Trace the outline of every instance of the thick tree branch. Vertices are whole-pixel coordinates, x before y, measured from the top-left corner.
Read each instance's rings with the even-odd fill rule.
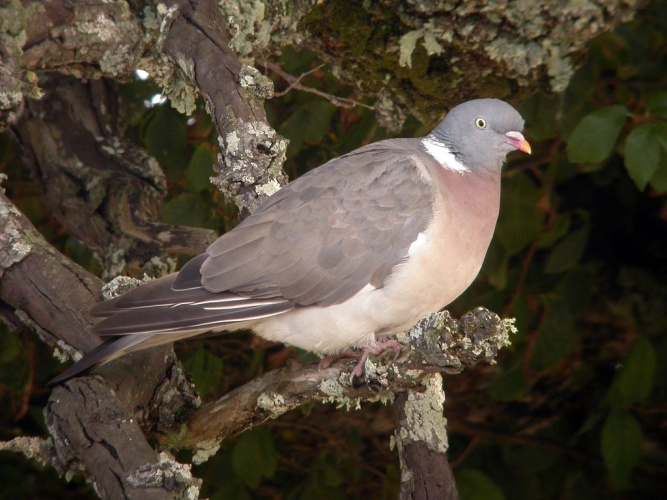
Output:
[[[87,352],[100,342],[86,332],[92,324],[88,311],[98,300],[101,281],[88,273],[55,250],[9,200],[0,186],[0,218],[3,222],[0,226],[0,301],[24,323],[34,328],[44,341],[73,353],[70,347]]]
[[[216,3],[209,0],[173,0],[167,3],[170,7],[170,12],[163,22],[162,47],[167,58],[182,70],[203,96],[219,133],[221,150],[217,167],[219,174],[214,182],[223,193],[233,198],[244,216],[251,213],[263,199],[277,191],[287,180],[282,168],[288,143],[269,126],[263,106],[263,99],[273,97],[273,83],[252,67],[241,65],[236,55],[230,47],[227,23]]]
[[[171,226],[159,222],[159,212],[166,195],[166,181],[163,173],[156,161],[131,141],[122,137],[119,100],[113,84],[105,80],[97,80],[84,83],[73,78],[51,73],[40,82],[45,94],[43,100],[31,100],[16,129],[25,161],[33,171],[35,180],[41,184],[47,208],[70,232],[101,255],[103,266],[103,278],[113,277],[130,268],[135,272],[158,259],[164,263],[162,273],[169,270],[165,260],[168,255],[177,252],[195,255],[202,252],[215,238],[215,233],[209,229]]]
[[[439,372],[428,376],[424,382],[426,388],[423,393],[414,392],[402,393],[397,397],[398,415],[398,424],[394,435],[395,443],[398,449],[401,468],[401,489],[400,498],[404,500],[436,498],[444,500],[457,500],[458,496],[453,475],[446,453],[448,448],[447,421],[443,415],[445,395],[442,385],[442,378]]]
[[[22,65],[24,69],[34,71],[57,71],[81,78],[120,77],[131,74],[145,48],[143,42],[141,20],[130,10],[127,1],[90,0],[83,2],[56,1],[46,2],[37,1],[22,2],[22,11],[8,9],[5,15],[23,20],[24,38]]]
[[[123,360],[122,364],[101,370],[107,375],[107,386],[88,379],[78,379],[54,390],[46,411],[46,419],[53,433],[55,444],[53,467],[62,472],[81,472],[80,461],[92,475],[98,490],[109,498],[119,498],[118,492],[129,497],[146,498],[144,489],[136,495],[131,492],[132,486],[114,472],[135,470],[139,466],[157,465],[161,462],[146,440],[135,414],[135,408],[146,407],[165,377],[167,367],[174,362],[170,348],[147,351]],[[98,301],[101,282],[61,254],[45,241],[32,225],[7,198],[0,187],[0,277],[0,302],[3,314],[9,311],[24,323],[34,328],[45,342],[67,351],[70,356],[77,356],[76,351],[90,351],[100,340],[88,334],[91,321],[89,310]],[[164,492],[154,492],[157,499]]]

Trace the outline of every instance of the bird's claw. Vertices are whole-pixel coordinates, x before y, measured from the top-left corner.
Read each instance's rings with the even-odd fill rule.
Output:
[[[341,359],[358,359],[350,375],[350,384],[354,386],[354,380],[363,377],[365,370],[365,364],[370,355],[376,356],[380,355],[390,349],[394,350],[394,357],[391,362],[393,363],[399,356],[403,346],[395,339],[390,339],[385,341],[377,341],[364,347],[360,353],[351,349],[348,349],[337,354],[323,358],[319,364],[319,369],[324,369],[328,368],[335,362]]]
[[[389,339],[385,341],[377,341],[363,348],[363,352],[352,372],[350,376],[350,383],[353,384],[355,378],[361,378],[365,372],[365,363],[370,355],[377,356],[385,352],[389,349],[394,350],[394,357],[392,363],[398,359],[403,346],[395,339]]]

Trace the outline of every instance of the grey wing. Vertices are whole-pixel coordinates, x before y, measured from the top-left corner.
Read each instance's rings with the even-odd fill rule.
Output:
[[[93,328],[102,337],[141,333],[172,334],[205,329],[219,330],[236,323],[257,320],[286,312],[298,306],[317,305],[325,306],[344,302],[368,285],[380,288],[395,266],[407,257],[410,246],[427,226],[433,214],[430,182],[422,176],[413,153],[399,140],[376,143],[334,160],[294,181],[270,198],[248,219],[213,243],[205,253],[193,259],[178,273],[153,281],[115,299],[98,305],[93,313],[106,318]]]
[[[400,140],[377,142],[331,161],[288,185],[265,202],[256,212],[233,231],[220,238],[207,249],[208,257],[201,267],[202,283],[207,290],[214,292],[232,291],[247,297],[285,299],[299,306],[316,305],[325,306],[344,302],[368,285],[379,288],[397,264],[406,259],[411,245],[433,217],[432,185],[421,173],[415,154]]]

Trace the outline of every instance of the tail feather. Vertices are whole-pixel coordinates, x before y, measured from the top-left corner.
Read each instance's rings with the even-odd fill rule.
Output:
[[[51,387],[83,373],[99,365],[104,364],[125,354],[133,347],[149,339],[153,334],[141,334],[115,338],[104,343],[85,355],[84,357],[47,383],[47,387]]]
[[[269,287],[261,288],[262,283],[257,283],[260,289],[257,293],[241,294],[231,292],[213,293],[202,286],[200,268],[208,255],[204,254],[187,263],[181,273],[163,277],[136,288],[114,299],[101,303],[94,307],[92,315],[104,318],[93,327],[93,332],[107,341],[86,355],[79,361],[49,382],[49,386],[55,385],[132,351],[148,348],[212,331],[232,330],[251,327],[254,321],[288,312],[296,307],[295,303],[281,296]]]

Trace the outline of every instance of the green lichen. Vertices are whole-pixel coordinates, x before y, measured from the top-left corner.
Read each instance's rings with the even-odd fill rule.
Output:
[[[197,447],[192,459],[193,464],[199,465],[205,462],[217,453],[220,448],[221,440],[216,439],[212,439],[197,443]]]
[[[159,49],[138,60],[136,67],[145,71],[161,86],[164,94],[169,100],[172,106],[182,114],[191,115],[196,109],[196,105],[199,93],[196,87],[191,84],[194,74],[194,69],[187,62],[182,61],[181,67],[174,66]],[[164,4],[159,4],[155,11],[145,7],[144,12],[143,24],[146,32],[144,43],[150,46],[161,47],[165,36],[162,29],[168,26],[168,19],[178,12],[175,6],[169,9]]]
[[[272,391],[268,391],[259,395],[256,405],[261,410],[269,412],[275,417],[279,416],[292,408],[286,406],[284,397],[280,394],[276,393]]]
[[[446,420],[443,415],[445,395],[442,385],[442,378],[440,374],[436,373],[425,379],[426,390],[422,392],[409,391],[407,400],[404,406],[406,424],[401,425],[397,433],[397,437],[402,443],[421,442],[425,443],[429,449],[437,453],[445,453],[448,448],[448,439],[446,431]]]
[[[245,89],[255,97],[262,100],[272,98],[274,94],[274,86],[273,81],[259,72],[256,68],[247,65],[243,65],[239,73],[239,83],[240,87]]]
[[[444,48],[437,40],[431,23],[426,23],[423,28],[410,31],[401,37],[399,43],[400,50],[399,61],[400,66],[405,66],[412,67],[412,55],[416,47],[417,42],[423,38],[423,45],[429,57],[433,55],[439,55],[444,52]]]
[[[394,101],[396,107],[407,107],[410,112],[425,123],[434,124],[453,104],[472,97],[487,96],[519,99],[546,83],[553,92],[560,92],[566,87],[574,71],[573,59],[595,35],[630,18],[644,0],[617,0],[605,3],[588,0],[546,0],[537,9],[533,0],[501,1],[437,2],[416,0],[399,9],[380,3],[344,1],[317,3],[301,23],[313,36],[317,50],[338,61],[337,74],[368,92],[383,95],[380,117],[395,129],[396,120],[392,120],[386,100]]]
[[[252,64],[255,55],[265,53],[270,46],[281,46],[300,42],[303,36],[297,31],[298,23],[301,13],[307,10],[308,1],[292,2],[284,0],[269,1],[253,0],[229,0],[220,2],[220,7],[228,22],[232,35],[230,45],[243,63]]]

